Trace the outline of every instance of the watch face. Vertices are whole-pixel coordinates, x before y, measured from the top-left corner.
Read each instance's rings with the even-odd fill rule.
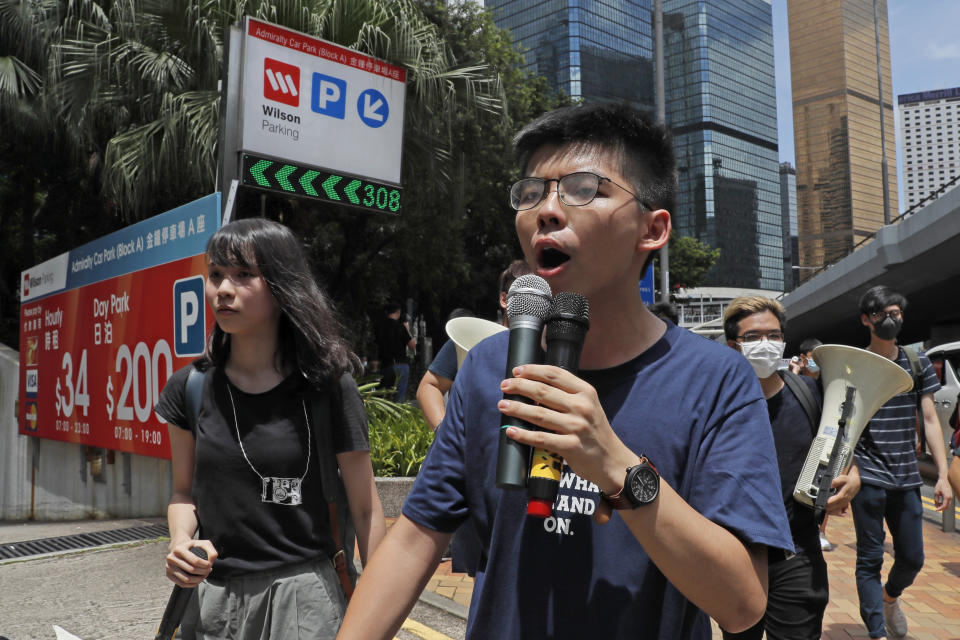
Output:
[[[653,501],[657,497],[659,490],[659,479],[656,473],[648,467],[640,467],[633,475],[630,482],[630,492],[634,498],[634,502],[638,504],[647,504]]]

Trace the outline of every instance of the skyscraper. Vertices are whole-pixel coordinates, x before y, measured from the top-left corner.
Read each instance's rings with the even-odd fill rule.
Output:
[[[800,264],[812,267],[827,266],[851,252],[858,242],[876,232],[884,223],[880,103],[878,91],[877,44],[873,0],[806,0],[788,3],[798,205]],[[880,69],[883,80],[883,127],[885,131],[891,216],[896,215],[897,190],[889,42],[886,0],[878,0]]]
[[[901,95],[898,96],[904,153],[903,172],[906,205],[907,209],[930,197],[936,198],[939,190],[960,174],[960,87],[948,89]],[[955,187],[955,183],[947,189]]]
[[[708,276],[708,284],[779,290],[784,286],[778,171],[771,0],[663,0],[664,19],[666,119],[674,134],[678,165],[679,199],[672,218],[678,234],[693,236],[721,250],[720,260]],[[653,77],[652,0],[623,0],[615,3],[596,0],[486,0],[499,26],[509,29],[514,40],[526,50],[527,69],[546,76],[551,85],[585,101],[629,101],[636,107],[652,112],[654,108]]]
[[[673,225],[681,235],[693,236],[721,250],[720,260],[707,277],[710,285],[783,290],[783,252],[780,201],[771,3],[767,0],[664,0],[665,82],[667,121],[674,134],[678,168],[679,196]]]
[[[796,186],[796,171],[790,163],[785,162],[779,164],[781,208],[783,235],[783,251],[784,291],[790,291],[798,285],[797,271],[794,267],[798,266],[797,258],[798,252],[798,232]]]
[[[562,91],[575,100],[629,102],[638,108],[652,111],[654,107],[652,50],[651,0],[621,0],[611,3],[592,0],[485,0],[485,6],[493,11],[497,25],[509,30],[514,41],[524,49],[527,69],[546,78],[551,86]]]

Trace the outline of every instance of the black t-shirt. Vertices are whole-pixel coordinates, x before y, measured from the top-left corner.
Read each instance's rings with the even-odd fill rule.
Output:
[[[210,369],[204,379],[202,401],[196,430],[196,456],[192,492],[200,523],[200,537],[211,540],[219,553],[210,578],[221,579],[240,574],[273,569],[331,554],[334,550],[330,535],[327,509],[322,490],[320,468],[312,436],[308,449],[308,429],[304,413],[314,419],[306,380],[299,373],[290,375],[274,388],[259,394],[246,393],[233,386],[220,369]],[[343,415],[342,423],[333,425],[332,438],[335,453],[369,449],[366,415],[353,378],[346,374],[340,379],[343,412],[332,409],[333,416]],[[185,386],[191,365],[178,370],[166,383],[155,410],[171,424],[189,430]],[[262,477],[302,478],[302,503],[296,506],[262,501]],[[238,430],[249,462],[245,459],[237,439]],[[227,384],[237,407],[235,419]]]
[[[379,359],[382,367],[388,367],[400,363],[407,363],[406,350],[411,337],[409,331],[400,321],[386,316],[378,325],[376,335]]]
[[[814,432],[806,413],[792,391],[785,385],[779,392],[767,400],[768,410],[773,433],[781,482],[782,493],[796,552],[819,550],[818,526],[813,509],[797,502],[792,495],[801,472],[814,437]],[[809,376],[799,376],[817,398],[822,395],[819,385]]]

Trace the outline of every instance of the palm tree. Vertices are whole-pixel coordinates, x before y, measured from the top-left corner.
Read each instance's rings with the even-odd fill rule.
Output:
[[[62,16],[62,3],[55,0],[0,0],[0,118],[3,134],[0,138],[0,289],[0,301],[15,300],[11,284],[18,281],[19,270],[35,263],[37,242],[44,244],[46,254],[60,250],[60,243],[44,232],[56,216],[73,217],[74,223],[59,240],[69,240],[74,229],[90,218],[90,189],[96,182],[97,163],[89,158],[91,147],[87,142],[86,132],[66,122],[55,88],[50,62]],[[0,307],[0,315],[7,316],[7,310]]]

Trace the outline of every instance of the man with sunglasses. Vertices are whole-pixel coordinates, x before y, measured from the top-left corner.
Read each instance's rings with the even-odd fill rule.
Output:
[[[899,597],[912,583],[923,565],[922,506],[920,491],[923,482],[918,469],[915,447],[918,395],[926,442],[939,472],[935,492],[936,509],[941,512],[952,507],[952,492],[947,479],[948,470],[943,439],[932,395],[941,387],[934,368],[925,354],[920,353],[922,387],[896,395],[879,409],[862,433],[855,450],[855,457],[861,473],[862,488],[851,504],[857,536],[856,577],[861,615],[871,638],[904,637],[909,626],[899,603]],[[906,351],[897,344],[896,338],[902,328],[907,302],[904,296],[880,284],[866,291],[860,299],[860,322],[871,333],[868,350],[894,361],[910,374],[911,368]],[[885,585],[880,584],[884,552],[884,520],[891,533],[894,551],[894,562],[889,571]]]
[[[391,638],[431,574],[451,532],[464,521],[475,528],[483,545],[466,633],[467,639],[527,640],[534,638],[687,638],[707,640],[712,635],[708,615],[733,631],[751,627],[765,608],[768,546],[793,551],[780,491],[772,438],[760,387],[748,364],[729,349],[656,318],[643,304],[637,284],[655,254],[668,241],[675,186],[673,151],[666,130],[626,105],[580,105],[547,113],[520,132],[514,140],[524,177],[510,189],[515,227],[527,262],[558,292],[579,292],[590,301],[590,323],[576,375],[553,366],[520,366],[504,381],[509,336],[502,332],[474,346],[457,375],[445,418],[396,524],[363,574],[341,630],[341,638]],[[559,492],[549,518],[528,517],[526,492],[494,487],[501,414],[524,419],[544,430],[507,429],[507,437],[561,454],[565,461]],[[532,399],[533,405],[503,399],[513,393]]]
[[[816,640],[821,637],[823,617],[829,598],[827,569],[819,541],[818,521],[814,510],[795,501],[792,494],[819,425],[822,401],[819,385],[812,378],[781,369],[786,313],[779,301],[760,296],[746,296],[733,299],[724,312],[723,327],[728,346],[742,354],[758,376],[767,404],[780,474],[783,503],[789,519],[795,553],[771,552],[768,562],[769,591],[767,608],[763,618],[752,628],[740,633],[723,633],[725,640],[760,640],[765,634],[768,640]],[[827,501],[826,512],[843,515],[860,485],[856,466],[852,465],[849,472],[835,478],[832,486],[838,491]]]

